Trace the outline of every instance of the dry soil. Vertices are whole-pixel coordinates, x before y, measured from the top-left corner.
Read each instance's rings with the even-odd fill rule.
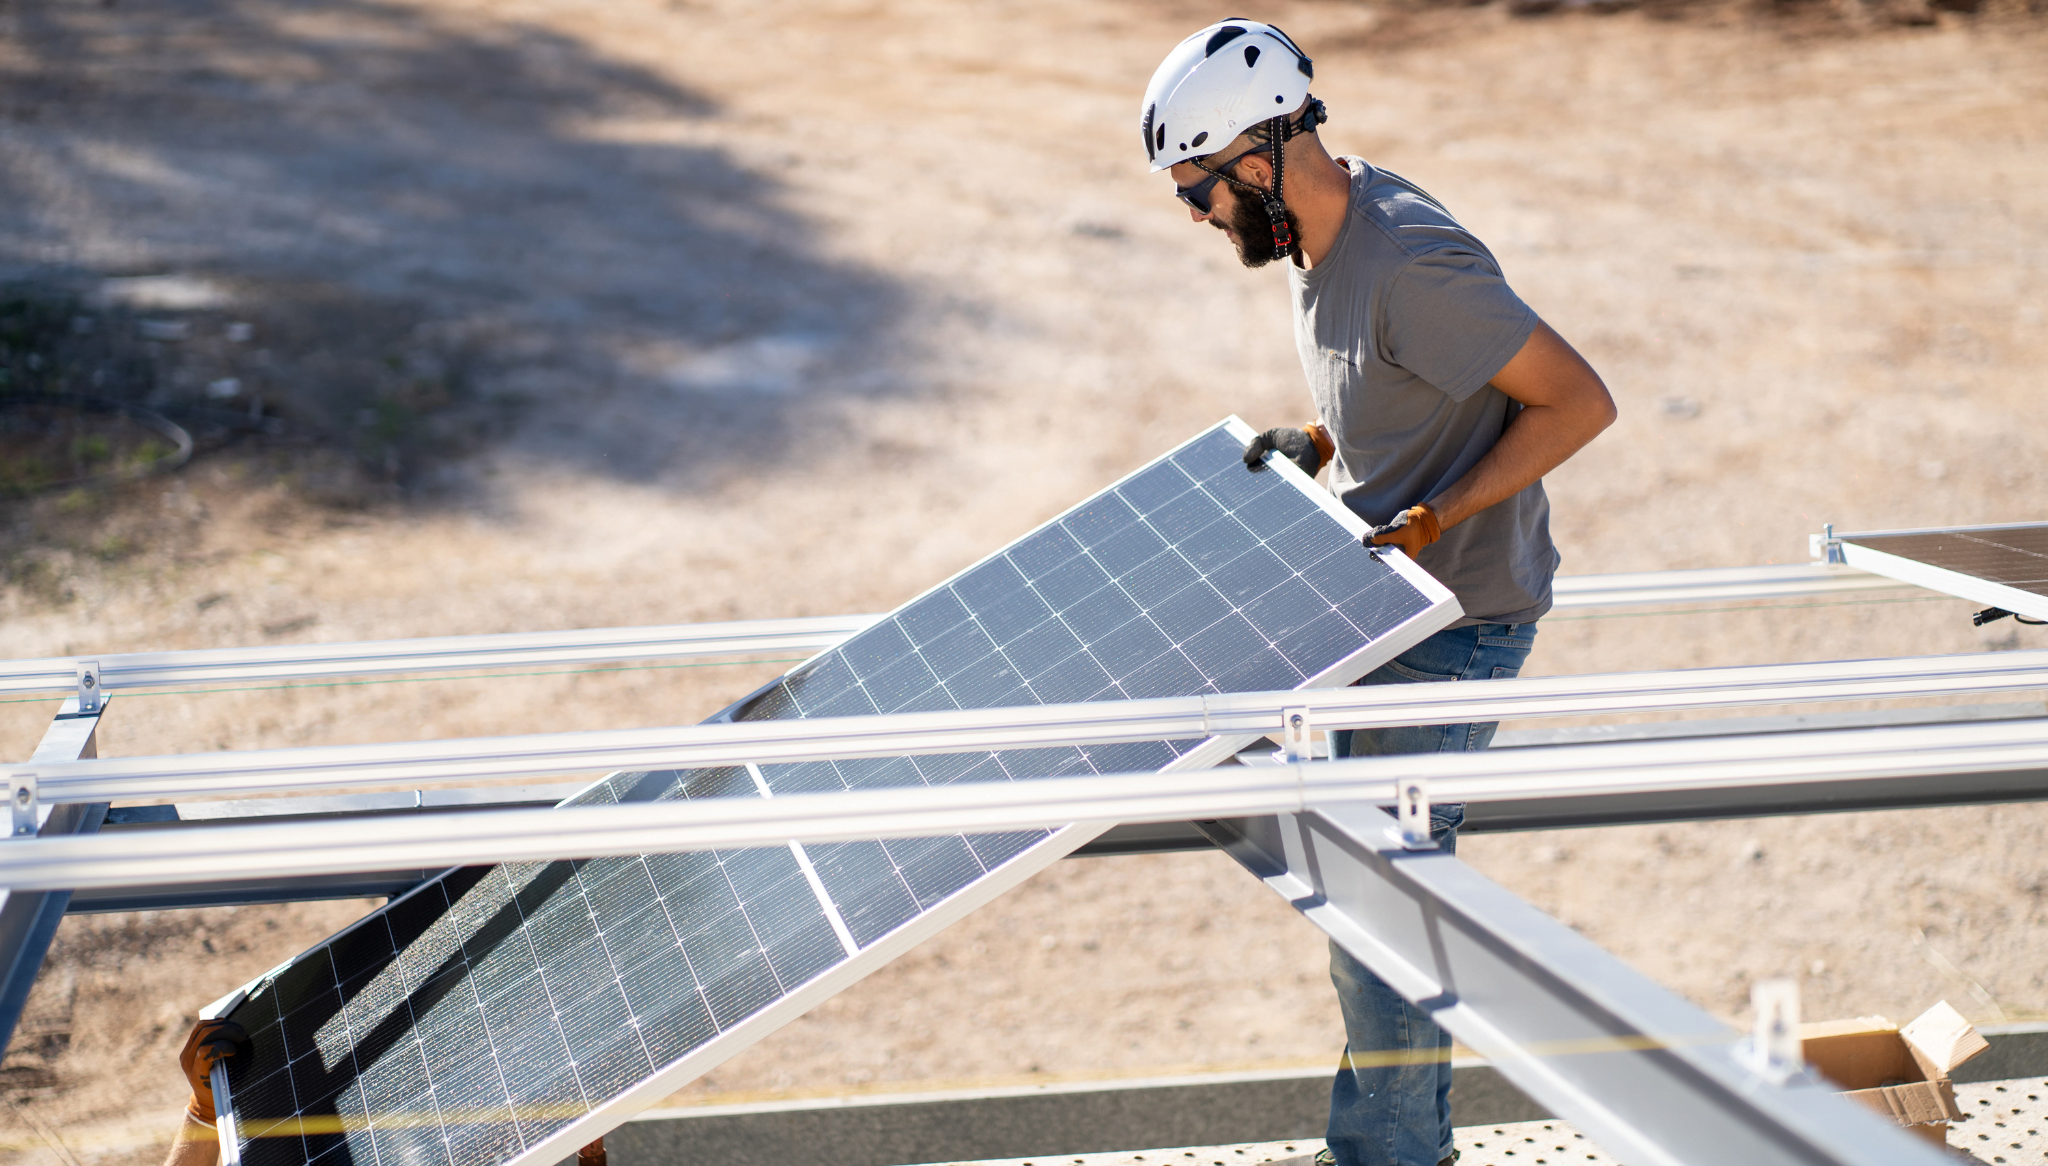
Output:
[[[1146,76],[1176,38],[1227,12],[1195,4],[876,0],[8,0],[0,5],[0,277],[79,294],[108,320],[185,322],[186,340],[151,340],[167,395],[237,379],[232,408],[277,412],[310,440],[253,438],[138,486],[6,504],[0,656],[28,656],[870,611],[890,608],[1225,414],[1289,424],[1307,411],[1278,273],[1246,270],[1142,168],[1134,110]],[[2041,518],[2048,473],[2036,378],[2048,355],[2048,30],[2019,8],[1843,4],[1531,11],[1244,0],[1315,53],[1331,143],[1421,181],[1492,245],[1518,291],[1604,373],[1622,420],[1548,481],[1569,573],[1796,561],[1811,530]],[[1317,933],[1218,855],[1066,861],[691,1086],[678,1102],[1332,1060],[1341,1044]],[[2048,1015],[2047,809],[2016,806],[1473,838],[1462,851],[1480,869],[1714,1013],[1740,1022],[1755,978],[1799,976],[1808,1015],[1911,1014],[1944,996],[1980,1022]],[[154,1161],[184,1093],[172,1057],[195,1009],[356,917],[359,902],[68,919],[5,1068],[7,1162]],[[770,663],[116,698],[101,751],[129,754],[690,722],[787,665]],[[1961,601],[1913,599],[1672,613],[1581,613],[1545,620],[1532,674],[2041,647],[2043,633],[2006,622],[1975,631]],[[51,706],[0,704],[0,756],[26,756]]]

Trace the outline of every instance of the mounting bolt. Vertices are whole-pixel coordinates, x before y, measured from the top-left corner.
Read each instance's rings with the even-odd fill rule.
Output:
[[[19,772],[8,775],[8,800],[11,817],[10,836],[14,838],[34,837],[38,829],[38,795],[36,774],[30,772]]]
[[[1758,981],[1752,988],[1753,1029],[1748,1048],[1749,1060],[1758,1073],[1780,1084],[1804,1069],[1803,1052],[1798,1033],[1800,1018],[1800,995],[1797,980],[1781,978]]]
[[[1438,844],[1432,839],[1430,807],[1427,779],[1415,777],[1401,779],[1399,783],[1397,813],[1402,846],[1408,849],[1436,849]]]
[[[1284,710],[1282,716],[1281,748],[1276,752],[1276,757],[1282,764],[1295,764],[1310,761],[1313,755],[1311,742],[1312,725],[1310,710],[1304,706]]]
[[[1835,537],[1833,523],[1826,523],[1821,534],[1809,535],[1809,543],[1810,553],[1814,559],[1833,565],[1842,565],[1847,562],[1840,539]]]
[[[78,661],[77,666],[77,693],[78,713],[82,715],[96,714],[101,711],[103,694],[98,661]]]

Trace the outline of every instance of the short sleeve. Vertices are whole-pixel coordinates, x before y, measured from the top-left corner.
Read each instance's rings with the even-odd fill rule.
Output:
[[[1380,340],[1386,358],[1430,383],[1455,401],[1464,401],[1490,381],[1522,348],[1537,324],[1537,316],[1508,285],[1488,256],[1462,247],[1438,247],[1411,260],[1396,277],[1388,291]]]

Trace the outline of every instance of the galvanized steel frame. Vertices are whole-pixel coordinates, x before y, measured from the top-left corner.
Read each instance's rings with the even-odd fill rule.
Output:
[[[1290,904],[1534,1099],[1567,1117],[1611,1154],[1638,1166],[1868,1166],[1872,1163],[1935,1166],[1950,1159],[1801,1074],[1782,1081],[1753,1062],[1742,1039],[1714,1019],[1442,851],[1404,849],[1393,818],[1368,804],[1320,803],[1310,812],[1211,824],[1220,845]]]
[[[1234,854],[1528,1091],[1568,1114],[1610,1148],[1640,1163],[1730,1161],[1729,1146],[1756,1162],[1939,1161],[1933,1154],[1811,1086],[1776,1087],[1749,1070],[1713,1022],[1445,855],[1403,851],[1383,833],[1392,820],[1367,805],[1392,798],[1393,772],[1362,780],[1347,763],[1284,767],[1294,782],[1274,806],[1291,812],[1226,833]],[[1627,677],[1627,690],[1537,680],[1492,682],[1476,701],[1378,690],[1369,709],[1339,693],[1282,693],[1023,711],[1024,717],[863,718],[867,729],[809,721],[823,732],[753,737],[754,725],[724,725],[704,741],[532,738],[453,743],[451,752],[313,757],[310,750],[230,769],[245,779],[291,767],[299,781],[190,789],[205,769],[184,764],[185,790],[159,781],[149,793],[105,794],[144,771],[37,755],[27,767],[46,776],[49,799],[87,809],[115,796],[201,796],[240,789],[313,788],[607,768],[717,764],[706,756],[762,761],[785,745],[794,759],[1204,735],[1243,740],[1271,731],[1286,707],[1311,706],[1320,728],[2011,691],[2048,687],[2048,653],[1955,666],[1952,660],[1720,670],[1704,680],[1674,673]],[[876,617],[841,618],[197,653],[98,656],[108,691],[169,686],[826,648]],[[1061,831],[1065,849],[1116,821],[1259,813],[1274,791],[1228,793],[1206,773],[1181,772],[1142,810],[1132,783],[1165,775],[1117,777],[1118,790],[1085,796],[1072,779],[960,791],[891,791],[776,799],[774,823],[753,827],[762,839],[880,837],[987,827],[1025,817],[1047,826],[1086,815],[1090,824]],[[1559,580],[1559,607],[1758,599],[1885,588],[1890,580],[1818,566]],[[1697,742],[1672,742],[1694,753],[1691,777],[1627,778],[1616,775],[1553,796],[1610,799],[1864,781],[1965,772],[1899,748],[1846,769],[1798,749],[1774,778],[1763,758],[1724,760],[1722,774],[1700,772]],[[0,849],[0,881],[21,888],[89,881],[76,871],[53,877],[54,848],[95,841],[45,837]],[[1999,755],[1977,750],[1978,769],[2042,797],[2048,743],[2011,738]],[[71,691],[75,659],[0,665],[0,692]],[[1450,768],[1428,775],[1442,798],[1502,799],[1501,777]],[[545,816],[550,834],[603,809],[453,815],[470,833],[486,819]],[[991,804],[990,792],[1061,788],[1060,812]],[[852,802],[914,792],[917,804],[885,809],[894,826],[880,827],[879,801],[849,826]],[[1545,1040],[1607,1040],[1604,1050],[1546,1056]],[[689,803],[700,840],[721,829],[708,803]],[[345,780],[305,780],[320,766],[352,770]],[[689,829],[666,829],[658,845],[683,849]],[[293,830],[293,825],[233,828],[238,848],[256,831]],[[1555,755],[1633,747],[1594,746],[1529,751]],[[725,846],[745,833],[738,820],[723,822]],[[188,841],[223,831],[205,828],[163,835]],[[784,1002],[793,1014],[830,991]],[[1630,771],[1663,762],[1626,759]],[[632,808],[642,827],[651,807]]]
[[[11,1039],[71,895],[71,887],[28,889],[0,881],[0,927],[0,1049]],[[97,727],[111,702],[102,698],[93,712],[80,713],[77,698],[65,701],[32,755],[31,764],[97,756]],[[37,838],[89,836],[98,829],[109,808],[105,803],[76,803],[34,808],[40,818]]]

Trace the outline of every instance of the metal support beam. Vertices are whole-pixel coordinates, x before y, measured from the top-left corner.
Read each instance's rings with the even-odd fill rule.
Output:
[[[336,679],[387,674],[601,663],[643,659],[675,659],[767,653],[812,653],[834,645],[882,617],[870,613],[842,616],[411,639],[407,640],[154,652],[23,660],[0,663],[0,696],[69,693],[81,683],[79,665],[90,662],[97,664],[96,685],[108,692],[176,686]]]
[[[27,890],[0,890],[0,1051],[9,1044],[72,892],[67,889]],[[110,701],[98,693],[90,712],[81,713],[77,696],[65,701],[24,769],[53,761],[68,761],[97,756],[96,729]],[[92,834],[98,829],[108,810],[106,803],[76,803],[41,807],[37,838]],[[33,839],[9,840],[0,845],[34,845]]]
[[[98,684],[103,691],[191,685],[322,680],[374,675],[719,656],[772,652],[811,653],[827,649],[884,617],[872,613],[840,616],[307,645],[289,645],[40,659],[0,662],[0,695],[62,694],[74,690],[79,663],[94,662],[103,668]],[[1878,591],[1908,586],[1892,579],[1827,564],[1790,564],[1734,568],[1560,577],[1554,583],[1554,609],[1746,601]]]
[[[1318,728],[1361,728],[1499,720],[1508,718],[1653,712],[1847,700],[1883,700],[2048,690],[2048,650],[1918,658],[1483,681],[1456,685],[1373,686],[868,716],[718,723],[676,727],[110,759],[40,765],[41,798],[51,802],[216,797],[247,793],[465,781],[605,770],[638,770],[1244,735],[1254,737],[1279,731],[1286,711],[1304,709]]]
[[[1727,1027],[1443,852],[1404,848],[1396,820],[1369,805],[1325,804],[1306,814],[1215,822],[1207,827],[1236,859],[1372,970],[1526,1092],[1631,1166],[1868,1166],[1872,1163],[1937,1166],[1946,1156],[1840,1097],[1805,1073],[1780,1082],[1753,1066],[1745,1043]]]
[[[1329,800],[1394,805],[1404,784],[1427,781],[1427,797],[1445,803],[1534,802],[1657,796],[1694,797],[1783,786],[1849,788],[1916,778],[1943,779],[2000,791],[2003,801],[2048,797],[2048,720],[2023,721],[1506,750],[1496,753],[1407,755],[1334,761],[789,795],[385,817],[340,825],[317,821],[122,833],[119,837],[29,839],[0,845],[0,886],[28,889],[140,886],[467,864],[917,836],[1096,823],[1170,822],[1288,812]]]

